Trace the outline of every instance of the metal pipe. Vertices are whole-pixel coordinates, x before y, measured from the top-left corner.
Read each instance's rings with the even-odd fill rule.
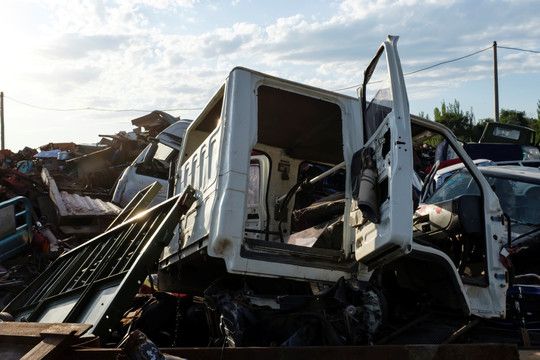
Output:
[[[493,43],[493,58],[494,70],[493,68],[494,74],[494,104],[495,116],[494,118],[495,122],[499,122],[499,106],[498,85],[498,74],[497,53],[497,44],[495,40]]]
[[[319,181],[329,175],[340,169],[345,167],[345,162],[339,163],[341,164],[336,165],[328,170],[317,176],[313,178],[308,182],[311,184],[313,184]]]
[[[343,163],[338,164],[319,175],[309,180],[309,184],[313,184],[319,181],[329,175],[340,169],[345,167],[345,162],[341,162]],[[280,204],[287,196],[287,194],[284,194],[276,199],[276,204]],[[298,192],[301,188],[302,187],[299,187],[296,192]]]
[[[4,93],[0,91],[0,121],[1,141],[1,150],[5,150],[5,138],[4,119]]]

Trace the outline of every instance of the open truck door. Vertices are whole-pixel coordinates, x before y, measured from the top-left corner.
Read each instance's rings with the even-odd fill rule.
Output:
[[[351,223],[356,229],[354,245],[356,259],[371,268],[388,262],[411,251],[413,203],[412,198],[412,184],[413,172],[411,128],[408,103],[402,70],[397,51],[397,37],[389,36],[379,49],[364,74],[364,82],[358,94],[361,100],[365,146],[354,154],[351,174],[354,198],[351,216]],[[367,97],[377,85],[378,89],[369,103]]]
[[[486,318],[503,318],[505,314],[505,297],[508,275],[499,258],[504,232],[500,203],[490,185],[478,170],[455,137],[448,129],[434,122],[410,116],[404,79],[396,47],[397,37],[390,37],[382,45],[366,70],[359,96],[361,101],[365,145],[353,155],[351,170],[352,199],[350,223],[354,229],[354,245],[355,259],[371,269],[380,269],[388,278],[396,276],[398,282],[408,282],[407,273],[398,269],[405,268],[426,283],[435,284],[453,290],[434,300],[450,308],[463,309],[467,313]],[[438,167],[437,162],[426,168],[413,161],[416,149],[425,145],[432,146],[437,141],[448,142],[469,172],[471,180],[466,190],[447,194],[443,201],[432,204],[426,198]],[[439,220],[445,204],[450,204],[447,219],[455,219],[442,225]],[[415,170],[426,176],[420,190],[412,181],[419,178]],[[369,93],[376,95],[369,102]],[[373,84],[379,89],[373,92]]]

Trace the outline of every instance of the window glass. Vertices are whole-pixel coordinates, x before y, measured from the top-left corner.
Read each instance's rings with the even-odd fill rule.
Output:
[[[158,147],[154,156],[154,160],[159,162],[168,167],[169,165],[169,160],[171,159],[172,155],[175,150],[172,148],[168,146],[164,145],[160,143],[159,145],[158,143]]]
[[[450,200],[464,194],[476,195],[480,195],[480,191],[478,185],[468,171],[460,171],[449,178],[442,184],[426,202],[432,204]]]
[[[248,189],[247,202],[248,206],[255,206],[260,204],[260,165],[258,161],[252,161],[250,165],[250,171]]]

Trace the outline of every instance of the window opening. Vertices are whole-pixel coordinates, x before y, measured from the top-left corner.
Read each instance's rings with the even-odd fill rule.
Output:
[[[413,219],[414,229],[413,236],[415,241],[420,244],[430,246],[442,251],[452,259],[453,263],[464,282],[484,286],[488,284],[486,256],[482,193],[478,180],[474,178],[458,157],[454,159],[440,161],[437,157],[444,153],[459,154],[442,135],[434,133],[426,134],[419,133],[415,136],[413,131],[415,176],[424,181],[421,189],[414,189],[419,202]]]

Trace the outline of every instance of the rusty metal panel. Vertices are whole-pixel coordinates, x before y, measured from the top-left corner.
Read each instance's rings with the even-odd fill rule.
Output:
[[[121,210],[121,208],[110,202],[105,202],[100,199],[96,199],[85,196],[81,196],[77,194],[71,194],[64,191],[59,191],[55,181],[46,168],[43,168],[41,176],[45,184],[49,185],[49,193],[51,198],[58,208],[59,214],[62,217],[75,217],[80,216],[84,217],[93,216],[115,216],[119,214]]]
[[[100,199],[83,196],[76,194],[71,194],[65,191],[59,191],[60,197],[59,201],[62,201],[65,207],[66,213],[60,215],[65,216],[115,216],[119,214],[121,210],[121,208],[110,202],[106,202]]]
[[[152,130],[156,134],[162,131],[166,128],[171,125],[175,122],[179,120],[179,118],[176,118],[169,114],[163,111],[155,110],[148,114],[135,119],[131,120],[132,124],[139,127],[144,127],[147,131]]]

